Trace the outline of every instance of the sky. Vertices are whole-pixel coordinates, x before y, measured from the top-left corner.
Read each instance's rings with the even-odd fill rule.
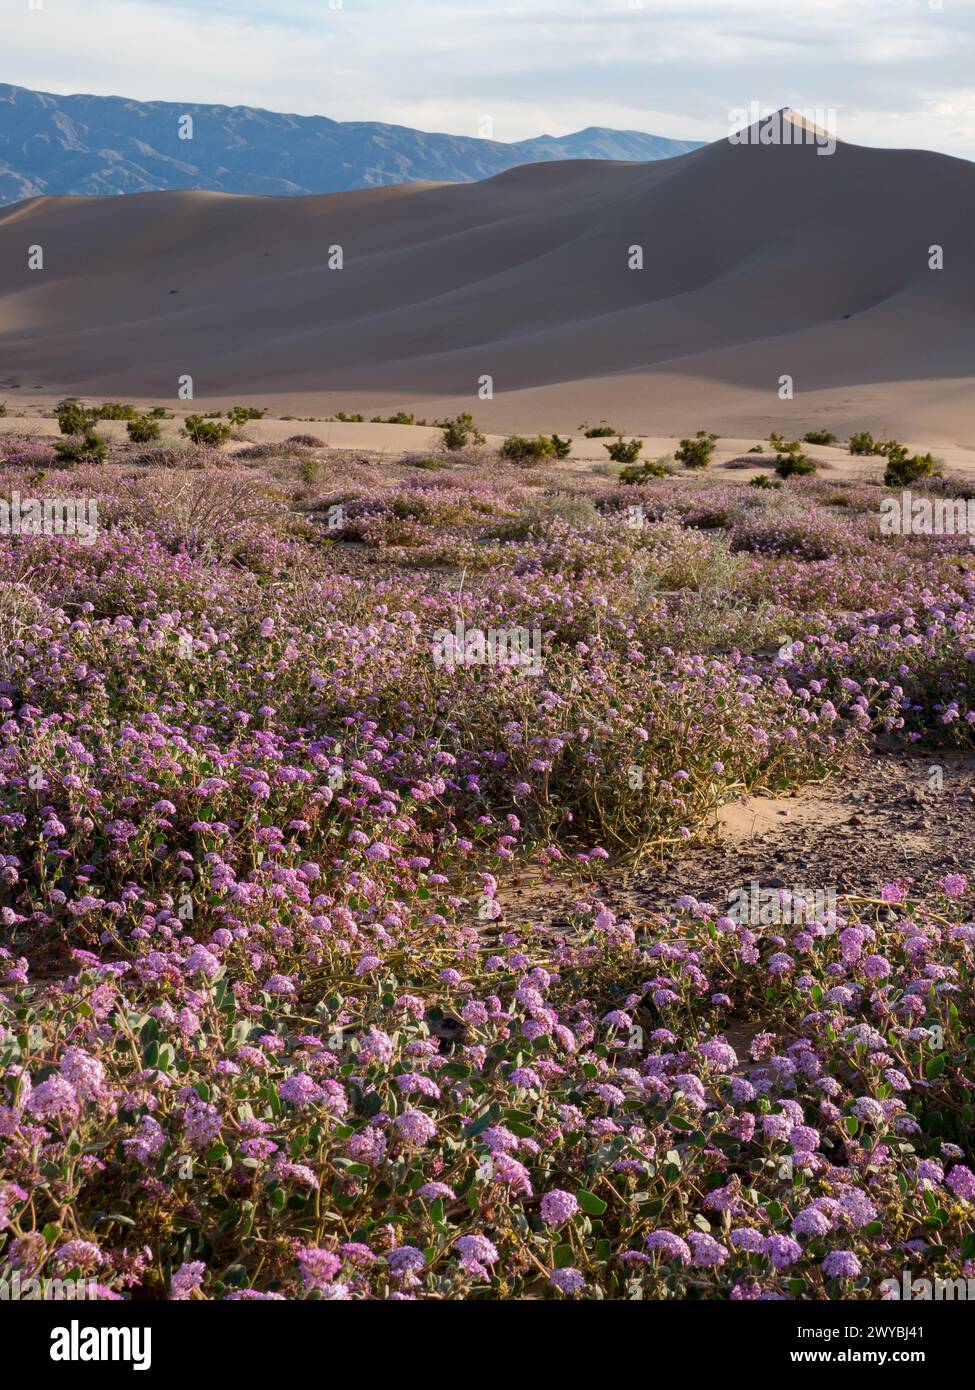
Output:
[[[79,92],[181,102],[240,104],[344,120],[378,121],[507,141],[600,125],[704,141],[728,134],[730,113],[757,104],[833,113],[838,138],[874,145],[924,147],[975,159],[975,0],[522,0],[204,0],[0,0],[0,81],[63,94]]]

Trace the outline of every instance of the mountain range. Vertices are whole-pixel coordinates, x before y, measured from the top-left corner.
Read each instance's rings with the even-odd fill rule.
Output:
[[[462,182],[487,178],[519,165],[568,159],[650,161],[686,153],[699,144],[641,133],[591,127],[563,137],[542,136],[512,143],[420,131],[393,125],[281,114],[253,107],[148,102],[92,95],[61,96],[0,83],[0,205],[39,195],[100,195],[193,189],[252,195],[308,195],[411,182]]]

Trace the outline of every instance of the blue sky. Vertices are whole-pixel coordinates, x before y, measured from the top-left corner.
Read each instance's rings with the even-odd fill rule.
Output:
[[[45,0],[33,11],[28,0],[0,0],[0,80],[63,93],[82,91],[155,99],[254,105],[345,120],[375,120],[508,140],[601,124],[703,140],[727,133],[729,112],[756,100],[764,106],[835,110],[838,136],[867,144],[920,146],[975,158],[975,0],[502,0],[192,0]]]

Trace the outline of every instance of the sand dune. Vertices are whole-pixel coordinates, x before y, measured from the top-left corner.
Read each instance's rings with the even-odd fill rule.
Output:
[[[180,375],[191,374],[201,402],[253,397],[304,413],[344,409],[472,409],[488,429],[573,428],[584,418],[611,417],[625,429],[665,435],[704,425],[739,434],[829,420],[963,444],[975,440],[975,259],[975,164],[925,152],[873,150],[841,143],[829,158],[812,147],[720,143],[652,164],[582,161],[525,166],[473,185],[417,184],[316,197],[277,199],[176,191],[116,198],[39,198],[0,212],[0,395],[63,392],[173,400]],[[45,270],[27,270],[30,245],[43,246]],[[794,377],[795,400],[779,401],[779,377]],[[945,269],[929,269],[929,247],[944,246]],[[477,399],[478,380],[493,377],[494,400]],[[643,246],[644,269],[628,267],[628,247]],[[342,246],[344,268],[329,270],[329,247]]]

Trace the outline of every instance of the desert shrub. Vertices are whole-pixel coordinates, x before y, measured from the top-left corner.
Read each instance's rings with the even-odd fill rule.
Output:
[[[192,414],[187,416],[181,432],[195,443],[201,445],[218,446],[229,438],[232,432],[232,426],[221,421],[206,419],[200,414]]]
[[[248,421],[262,419],[266,413],[266,409],[237,405],[227,412],[227,419],[233,427],[242,428]]]
[[[174,418],[173,413],[168,411],[162,406],[154,406],[147,413],[148,417],[152,419],[170,419]]]
[[[296,434],[288,437],[284,442],[289,445],[306,448],[324,447],[324,441],[316,436],[309,434]]]
[[[151,419],[145,416],[137,416],[136,418],[127,422],[127,433],[131,442],[139,444],[157,443],[161,437],[161,427],[157,420]]]
[[[443,469],[447,466],[447,462],[443,457],[422,453],[406,453],[397,460],[397,464],[402,467],[408,467],[429,470]]]
[[[297,461],[299,476],[303,484],[309,486],[321,483],[325,476],[325,466],[322,460],[310,455],[302,455]]]
[[[0,402],[0,417],[6,416],[7,412],[6,402]]]
[[[513,435],[506,438],[500,448],[500,453],[503,458],[521,466],[531,466],[542,462],[545,458],[553,456],[555,451],[551,438],[540,435],[534,438],[529,438]]]
[[[773,432],[769,437],[769,443],[775,451],[777,456],[782,455],[790,455],[799,456],[802,452],[802,447],[801,442],[797,440],[789,441],[785,440],[781,435]]]
[[[803,441],[810,444],[822,446],[828,446],[837,443],[837,436],[829,431],[822,429],[807,431],[803,437]]]
[[[751,447],[747,452],[753,454],[760,454],[764,453],[764,448],[762,444],[757,444]]]
[[[584,437],[591,439],[617,436],[620,432],[614,427],[604,423],[594,427],[584,428]]]
[[[443,447],[449,451],[453,452],[463,449],[471,442],[479,445],[485,443],[484,436],[475,426],[472,415],[467,411],[450,420],[436,422],[443,432]]]
[[[556,459],[563,460],[569,458],[571,453],[572,443],[571,439],[561,437],[557,434],[552,434],[550,437]]]
[[[385,418],[377,416],[372,419],[372,423],[384,423],[400,425],[412,425],[416,422],[413,414],[405,411],[400,411],[384,419]]]
[[[848,448],[851,455],[871,455],[878,452],[877,445],[869,431],[864,431],[850,436]]]
[[[246,461],[272,459],[289,459],[300,458],[305,452],[303,446],[287,441],[266,441],[259,443],[249,444],[238,450],[234,456],[237,461]]]
[[[763,451],[759,451],[760,457],[751,456],[746,454],[726,461],[722,466],[726,470],[732,471],[753,470],[758,467],[774,467],[775,458],[767,454]]]
[[[54,446],[56,460],[61,463],[73,464],[83,462],[103,462],[107,454],[107,447],[104,439],[92,432],[87,432],[83,435],[71,436],[55,441]]]
[[[340,411],[333,417],[337,422],[350,423],[363,423],[365,418],[361,413],[350,414]]]
[[[188,469],[202,467],[200,451],[189,444],[174,444],[150,448],[135,456],[134,463],[141,467],[167,469]]]
[[[63,435],[74,436],[86,434],[94,420],[94,414],[79,403],[74,401],[65,401],[57,409],[57,418],[60,431]]]
[[[684,463],[686,467],[694,469],[707,467],[711,462],[715,445],[717,441],[717,435],[703,431],[698,431],[695,437],[681,439],[679,446],[675,453],[675,458],[679,461]]]
[[[644,460],[642,464],[625,467],[621,470],[618,476],[619,483],[626,485],[638,485],[653,478],[659,478],[667,476],[667,470],[663,463],[655,460]]]
[[[591,499],[568,494],[559,494],[530,500],[529,504],[515,515],[494,521],[486,530],[485,539],[507,542],[521,542],[544,535],[550,538],[558,536],[565,540],[569,534],[564,528],[569,527],[577,532],[601,524],[600,514]],[[552,523],[564,523],[561,528]]]
[[[767,475],[760,475],[750,480],[749,485],[760,489],[780,489],[782,485],[781,481],[769,478]]]
[[[92,419],[96,421],[128,421],[137,418],[138,413],[133,406],[119,402],[105,402],[93,408],[90,413]]]
[[[895,464],[903,463],[908,458],[909,454],[907,447],[895,440],[890,440],[877,443],[875,451],[878,455],[886,458],[891,462]]]
[[[775,469],[780,478],[784,479],[793,476],[807,476],[813,474],[816,470],[817,466],[815,461],[800,453],[789,452],[777,454]]]
[[[612,445],[603,445],[613,462],[629,465],[634,464],[638,458],[643,446],[642,440],[635,438],[626,443],[621,435]]]
[[[900,445],[896,453],[889,453],[887,467],[885,471],[884,482],[886,486],[906,486],[917,481],[935,476],[937,469],[936,461],[931,453],[909,456],[907,450]]]

